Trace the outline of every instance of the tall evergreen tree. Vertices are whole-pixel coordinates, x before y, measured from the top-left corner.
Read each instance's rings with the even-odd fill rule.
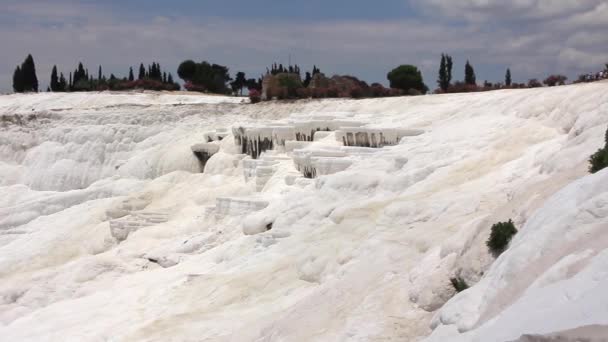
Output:
[[[134,81],[134,79],[133,68],[131,67],[130,66],[128,80],[130,81]]]
[[[512,82],[511,73],[510,69],[508,68],[506,72],[505,79],[505,85],[507,86],[511,86]]]
[[[57,68],[55,64],[52,69],[50,80],[50,89],[54,92],[60,91],[59,90],[59,80],[57,72]]]
[[[173,78],[171,73],[169,73],[167,79],[167,83],[172,84],[174,83]]]
[[[58,90],[56,90],[62,92],[66,91],[67,83],[65,78],[63,74],[64,73],[61,73],[59,79],[58,86]]]
[[[102,67],[100,64],[98,71],[98,81],[101,81],[103,79],[102,72]]]
[[[440,65],[438,74],[438,78],[437,82],[439,86],[442,91],[447,92],[449,86],[448,79],[446,62],[446,58],[445,54],[442,54],[441,57]]]
[[[465,84],[470,85],[476,85],[476,76],[473,68],[468,60],[467,61],[465,67]]]
[[[82,80],[88,80],[88,77],[87,72],[84,67],[82,63],[83,62],[79,62],[78,66],[74,73],[72,82],[73,86],[75,86]]]
[[[17,66],[14,72],[13,77],[13,91],[17,93],[24,92],[24,85],[23,74],[20,66]]]
[[[145,78],[146,76],[146,71],[144,66],[141,62],[139,70],[138,79],[141,80]]]
[[[452,74],[453,64],[452,57],[448,55],[446,55],[446,62],[447,74],[447,78],[448,86],[451,82],[452,78]]]
[[[305,78],[303,82],[303,86],[306,87],[308,87],[312,79],[311,73],[310,72],[306,72],[305,74]]]
[[[33,58],[30,53],[26,58],[21,67],[21,70],[23,79],[24,91],[31,91],[38,92],[38,81],[35,68],[35,64]]]
[[[70,72],[69,77],[68,90],[71,91],[73,90],[73,77],[72,72]]]

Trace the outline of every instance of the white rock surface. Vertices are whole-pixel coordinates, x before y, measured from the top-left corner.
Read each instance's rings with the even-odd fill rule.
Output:
[[[0,97],[0,337],[8,341],[380,341],[517,341],[523,334],[549,336],[607,326],[606,293],[608,262],[608,171],[587,175],[587,157],[601,146],[608,121],[608,86],[607,82],[550,88],[378,99],[303,101],[284,103],[240,104],[241,99],[213,96],[148,93],[115,94],[107,93],[13,95]],[[361,128],[393,128],[425,132],[400,138],[398,144],[381,148],[342,147],[334,132],[357,122]],[[258,127],[277,150],[266,154],[277,163],[248,165],[227,128]],[[520,230],[509,249],[493,263],[485,245],[492,223],[512,218]],[[304,179],[296,170],[292,160],[305,150],[322,170],[315,179]],[[205,142],[207,136],[220,148],[208,161],[203,174],[190,146]],[[314,156],[315,151],[341,151],[350,165],[341,167],[329,156]],[[449,277],[461,276],[473,287],[455,296]],[[292,142],[296,121],[304,135],[313,134],[308,141]],[[314,134],[320,123],[332,122],[330,133]],[[112,235],[121,221],[128,234]]]

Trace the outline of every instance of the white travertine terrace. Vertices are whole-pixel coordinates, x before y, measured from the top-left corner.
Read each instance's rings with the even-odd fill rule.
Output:
[[[381,128],[359,127],[343,127],[336,131],[336,139],[344,144],[344,146],[353,146],[379,148],[386,146],[390,146],[397,145],[403,137],[423,134],[424,132],[420,130],[414,130],[395,128]]]
[[[242,216],[252,212],[258,211],[266,208],[270,203],[266,200],[261,198],[251,197],[218,197],[216,200],[215,214],[217,219],[221,219],[227,216]]]
[[[0,95],[0,116],[22,116],[22,120],[3,119],[0,139],[0,339],[8,341],[423,341],[427,342],[522,341],[525,334],[546,341],[560,335],[581,338],[577,331],[605,333],[608,317],[608,169],[589,175],[589,156],[603,146],[608,119],[608,82],[460,94],[352,100],[345,99],[239,104],[242,98],[158,93],[48,93]],[[492,224],[511,219],[519,230],[506,251],[496,259],[486,247]],[[362,121],[361,127],[339,127],[334,131],[315,131],[311,141],[296,141],[294,122]],[[384,147],[345,146],[338,132],[364,133],[363,146],[383,126]],[[248,151],[231,133],[214,127],[252,127],[240,135],[242,141],[268,141]],[[219,147],[194,148],[212,153],[203,172],[190,146],[205,142]],[[458,277],[471,286],[458,294],[449,279]],[[387,130],[423,129],[425,133],[415,136]],[[322,126],[302,124],[304,135]],[[305,178],[298,168],[317,178]]]

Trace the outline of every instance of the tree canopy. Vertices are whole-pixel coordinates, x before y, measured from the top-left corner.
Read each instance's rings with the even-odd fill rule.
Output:
[[[423,78],[421,73],[416,66],[410,65],[401,65],[388,73],[387,77],[390,83],[390,87],[400,89],[406,91],[412,89],[420,91],[422,93],[426,93],[428,90],[423,81]]]
[[[22,64],[15,69],[13,76],[13,88],[15,92],[38,92],[38,81],[36,73],[34,60],[31,54],[26,57],[26,58]]]
[[[214,64],[204,61],[200,63],[196,63],[191,60],[186,60],[179,65],[178,70],[178,76],[187,82],[186,89],[191,88],[188,90],[201,90],[216,93],[220,93],[224,94],[229,92],[227,84],[231,79],[228,68],[222,65]]]

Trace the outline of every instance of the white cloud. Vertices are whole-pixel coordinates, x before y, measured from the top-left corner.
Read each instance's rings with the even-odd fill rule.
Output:
[[[472,21],[509,21],[542,20],[559,17],[568,17],[580,13],[584,13],[593,9],[600,4],[604,3],[604,0],[513,0],[509,1],[501,0],[410,0],[410,2],[426,10],[430,13],[439,11],[441,15]]]

